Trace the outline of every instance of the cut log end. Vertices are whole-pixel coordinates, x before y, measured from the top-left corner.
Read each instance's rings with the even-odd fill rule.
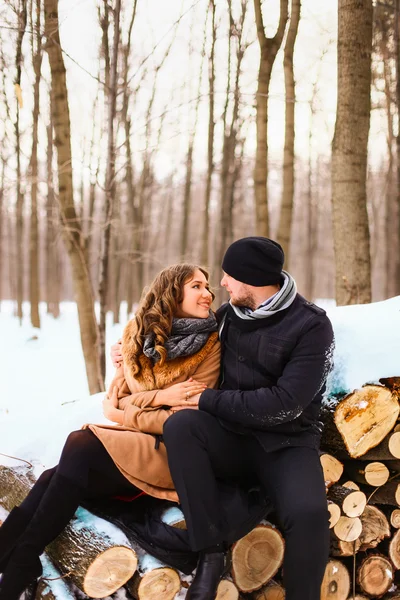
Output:
[[[321,455],[320,460],[323,469],[324,477],[326,488],[328,488],[339,480],[343,473],[343,464],[333,456],[326,453]]]
[[[278,530],[268,525],[259,525],[243,538],[234,544],[232,552],[232,574],[234,582],[240,591],[247,593],[252,592],[260,588],[268,582],[276,573],[283,562],[284,548],[284,541],[282,536]]]
[[[122,546],[115,546],[98,555],[87,570],[83,583],[83,590],[90,598],[103,598],[112,594],[127,582],[132,576],[136,570],[138,561],[136,554],[132,549]]]
[[[359,538],[361,534],[362,530],[362,524],[360,518],[357,517],[353,518],[342,516],[339,520],[335,526],[333,530],[337,538],[342,541],[347,542],[352,542]]]
[[[348,571],[344,564],[337,560],[329,560],[325,572],[321,588],[321,600],[342,600],[348,597],[350,590],[350,576]]]
[[[350,456],[354,458],[361,457],[372,448],[378,445],[393,428],[399,415],[400,409],[397,397],[386,387],[374,385],[366,385],[360,390],[356,390],[341,401],[335,410],[334,421],[342,437]]]
[[[354,490],[360,490],[360,488],[358,484],[353,481],[349,480],[342,484],[342,488],[343,487]]]
[[[138,598],[141,600],[172,600],[181,588],[181,583],[179,575],[174,569],[166,567],[153,569],[143,576],[138,587]]]
[[[390,518],[390,522],[393,528],[400,529],[400,509],[394,509],[391,514]]]
[[[389,549],[389,557],[396,569],[396,570],[400,569],[400,530],[397,530],[393,536],[390,542]]]
[[[239,592],[237,588],[233,582],[225,579],[220,581],[217,591],[216,600],[238,600],[239,596]]]
[[[368,505],[361,516],[362,528],[362,532],[359,539],[361,543],[361,551],[374,548],[385,538],[390,537],[390,527],[387,519],[384,513],[375,506]]]
[[[329,528],[332,529],[336,524],[340,518],[341,514],[341,510],[339,506],[335,503],[333,502],[329,502],[328,505],[328,511],[330,515],[329,520]]]
[[[400,459],[400,431],[395,431],[390,437],[388,444],[389,450],[390,452],[395,458]]]
[[[285,600],[285,591],[283,587],[279,584],[274,581],[271,581],[265,586],[259,590],[254,593],[253,596],[254,600]]]
[[[365,594],[373,596],[380,596],[386,593],[393,583],[394,573],[392,564],[386,557],[379,555],[373,555],[366,558],[361,564],[357,574],[360,587]]]
[[[388,481],[390,474],[389,470],[384,463],[380,462],[372,462],[367,464],[365,468],[365,479],[368,484],[375,487],[379,487],[383,485]]]
[[[367,500],[366,496],[363,492],[359,491],[354,491],[345,498],[343,502],[342,509],[345,515],[349,517],[359,517],[364,511],[366,506]]]

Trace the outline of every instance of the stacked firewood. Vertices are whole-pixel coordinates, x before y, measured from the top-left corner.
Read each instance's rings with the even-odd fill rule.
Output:
[[[360,600],[372,597],[400,600],[400,584],[397,592],[396,571],[400,569],[400,406],[400,377],[382,380],[380,385],[369,384],[345,396],[328,399],[323,408],[322,418],[325,426],[322,442],[321,463],[325,478],[331,533],[331,551],[321,591],[321,600]],[[66,587],[61,596],[74,598],[74,586],[91,598],[106,598],[123,585],[127,594],[138,600],[172,600],[189,585],[190,578],[165,565],[143,560],[144,551],[133,546],[116,526],[94,517],[80,509],[77,516],[66,529],[47,549],[47,553],[63,578],[60,584]],[[263,522],[232,546],[232,567],[230,575],[219,586],[217,600],[237,600],[244,594],[252,600],[284,600],[285,593],[282,581],[282,566],[285,546],[283,536],[275,524]],[[20,503],[34,482],[29,472],[0,466],[0,505],[7,510]],[[43,581],[36,598],[58,598],[49,582]],[[176,527],[185,528],[183,516],[174,508],[174,519],[167,521]]]

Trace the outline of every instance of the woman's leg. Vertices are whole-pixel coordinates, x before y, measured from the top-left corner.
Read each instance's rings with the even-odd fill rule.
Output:
[[[54,468],[43,472],[30,491],[28,495],[21,504],[13,509],[3,523],[0,529],[0,573],[4,572],[11,554],[21,536],[25,530],[39,505],[52,477],[56,470],[56,466]]]
[[[11,557],[0,585],[0,600],[17,600],[30,581],[41,574],[40,555],[48,544],[65,528],[83,499],[131,492],[137,490],[120,472],[97,437],[89,429],[71,433],[64,447],[59,464],[28,526],[19,541]]]

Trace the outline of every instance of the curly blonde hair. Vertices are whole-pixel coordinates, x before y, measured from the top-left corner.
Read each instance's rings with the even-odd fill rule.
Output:
[[[135,335],[129,335],[129,339],[123,336],[122,352],[124,359],[132,365],[132,372],[136,377],[141,371],[140,357],[142,354],[145,337],[151,333],[155,334],[155,348],[161,357],[159,363],[160,367],[166,362],[167,353],[164,344],[170,334],[172,326],[172,321],[178,306],[183,300],[183,293],[184,285],[193,277],[196,270],[200,270],[209,282],[209,274],[204,268],[193,264],[184,263],[170,266],[158,273],[148,289],[144,291],[135,315]],[[215,295],[211,292],[213,300]]]

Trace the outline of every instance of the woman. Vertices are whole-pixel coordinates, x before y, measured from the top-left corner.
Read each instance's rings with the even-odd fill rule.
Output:
[[[69,435],[57,466],[43,473],[21,505],[12,511],[0,529],[0,571],[3,575],[0,585],[0,600],[17,600],[25,589],[40,576],[42,570],[39,557],[46,547],[65,527],[82,500],[118,495],[134,495],[144,491],[156,497],[178,501],[169,472],[165,447],[160,441],[164,422],[175,412],[183,408],[197,408],[194,398],[208,386],[216,387],[219,375],[220,353],[216,320],[211,308],[213,296],[209,289],[207,272],[193,265],[183,264],[166,268],[158,274],[140,304],[134,320],[128,323],[123,335],[122,351],[124,362],[118,369],[103,404],[104,415],[118,425],[90,425]]]

